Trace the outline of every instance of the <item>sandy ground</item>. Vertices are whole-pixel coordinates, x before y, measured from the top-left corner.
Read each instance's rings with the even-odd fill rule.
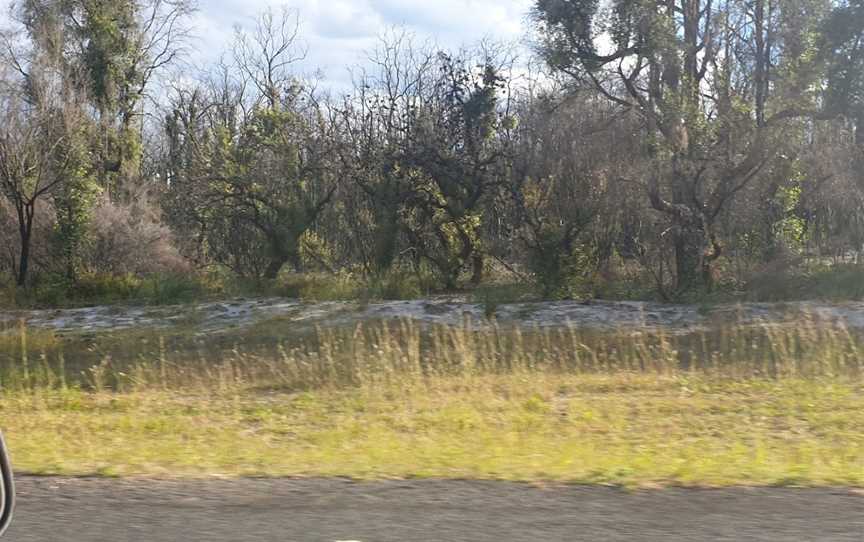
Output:
[[[0,329],[13,329],[22,321],[32,328],[50,329],[62,333],[82,333],[105,332],[128,329],[170,329],[175,326],[209,333],[239,329],[277,318],[287,326],[315,328],[351,325],[367,321],[406,319],[423,324],[460,324],[469,319],[476,328],[491,325],[486,313],[488,307],[456,297],[439,297],[430,299],[373,303],[333,302],[310,303],[278,298],[239,299],[195,304],[151,307],[119,306],[101,306],[85,308],[0,312]],[[730,323],[751,324],[767,323],[797,325],[805,318],[831,325],[841,324],[856,329],[864,329],[864,302],[824,303],[813,302],[732,304],[703,307],[692,305],[672,305],[646,302],[560,301],[503,304],[494,308],[496,325],[550,328],[571,326],[581,328],[604,330],[664,329],[674,333],[684,333]]]

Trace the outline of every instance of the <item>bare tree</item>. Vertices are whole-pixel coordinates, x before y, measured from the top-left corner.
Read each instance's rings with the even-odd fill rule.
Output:
[[[253,30],[247,31],[239,26],[235,27],[235,39],[234,56],[235,64],[243,74],[243,79],[257,88],[259,101],[265,101],[270,108],[278,108],[284,96],[296,82],[296,77],[290,69],[306,57],[306,50],[299,40],[300,23],[299,12],[286,6],[278,10],[269,8],[256,18]]]
[[[81,106],[62,89],[47,89],[57,77],[56,73],[31,70],[28,75],[28,89],[38,84],[43,90],[35,94],[41,98],[34,101],[32,92],[4,92],[0,99],[3,126],[0,130],[0,189],[15,211],[20,241],[16,279],[18,286],[27,285],[35,216],[38,205],[65,185],[76,180],[75,170],[80,167],[81,150],[76,139],[82,123]],[[47,96],[54,96],[54,100],[46,101]]]

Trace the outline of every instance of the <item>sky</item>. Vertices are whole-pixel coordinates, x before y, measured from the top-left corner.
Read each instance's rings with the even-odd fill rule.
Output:
[[[454,48],[486,38],[518,42],[525,33],[525,18],[533,1],[527,0],[282,0],[199,0],[199,10],[195,22],[202,60],[207,60],[230,48],[234,25],[251,25],[253,17],[269,7],[287,6],[298,11],[301,24],[301,37],[309,52],[301,68],[308,73],[320,69],[325,81],[337,87],[347,84],[350,79],[347,67],[362,64],[367,52],[375,48],[377,36],[389,28],[401,26],[421,39],[430,38],[443,47]]]
[[[389,28],[402,27],[422,40],[432,39],[442,47],[453,48],[474,43],[484,38],[516,42],[521,41],[525,33],[525,18],[534,0],[198,0],[199,10],[193,22],[196,37],[192,45],[195,50],[190,59],[194,64],[202,66],[218,59],[220,55],[230,51],[235,25],[250,26],[256,16],[269,7],[287,6],[298,11],[301,24],[301,39],[308,48],[308,55],[299,68],[308,76],[320,70],[325,84],[336,88],[347,87],[350,81],[348,68],[363,63],[367,52],[375,48],[377,37]],[[4,18],[11,0],[0,0],[0,8]]]

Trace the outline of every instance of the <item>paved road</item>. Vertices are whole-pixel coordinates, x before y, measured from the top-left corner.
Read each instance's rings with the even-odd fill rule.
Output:
[[[144,481],[23,477],[18,480],[20,499],[15,522],[9,532],[9,542],[238,541],[484,542],[607,541],[851,541],[864,541],[864,494],[841,490],[748,489],[716,490],[667,490],[630,493],[608,488],[564,487],[537,488],[528,485],[489,482],[427,481],[356,483],[339,480]]]

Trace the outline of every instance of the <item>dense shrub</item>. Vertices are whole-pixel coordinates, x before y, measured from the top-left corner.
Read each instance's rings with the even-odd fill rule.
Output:
[[[89,241],[86,248],[85,267],[90,273],[119,275],[128,274],[177,273],[189,272],[190,268],[173,244],[171,231],[161,221],[157,210],[145,199],[140,199],[128,204],[115,203],[105,198],[98,203],[89,226]]]

